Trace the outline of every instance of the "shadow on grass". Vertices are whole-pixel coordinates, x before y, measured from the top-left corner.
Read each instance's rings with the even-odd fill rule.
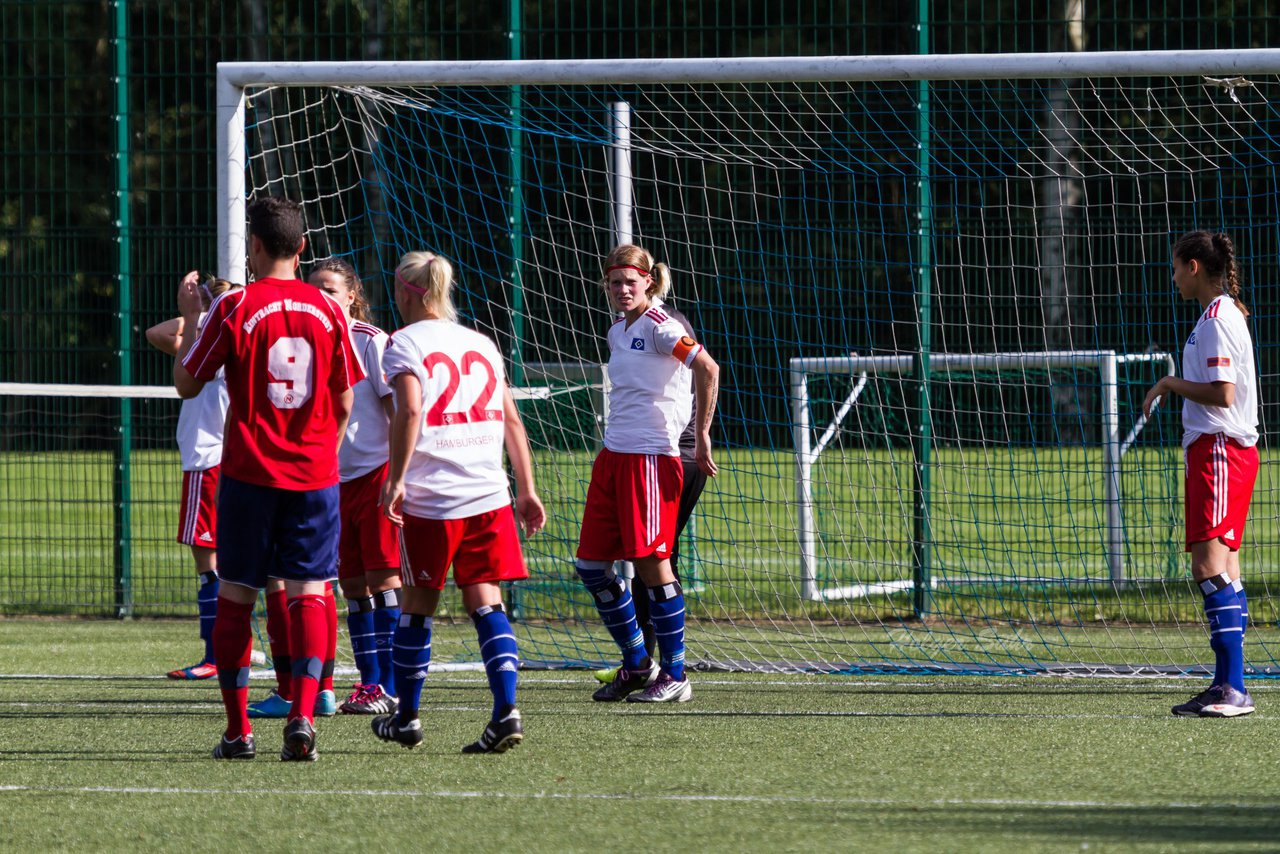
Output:
[[[1139,843],[1174,846],[1178,844],[1209,843],[1219,846],[1246,843],[1275,844],[1280,838],[1280,802],[1270,804],[1205,806],[1201,805],[1096,805],[969,804],[952,806],[923,806],[917,809],[895,809],[905,827],[926,825],[932,832],[977,838],[989,833],[998,838],[1011,829],[1022,835],[1070,843],[1098,842],[1107,843]]]

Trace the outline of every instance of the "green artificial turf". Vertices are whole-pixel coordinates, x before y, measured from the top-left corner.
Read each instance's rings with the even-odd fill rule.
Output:
[[[224,725],[215,685],[167,681],[158,674],[192,657],[194,624],[189,621],[0,620],[0,807],[7,844],[26,850],[349,850],[360,845],[446,851],[1093,851],[1268,851],[1280,840],[1279,690],[1263,679],[1250,683],[1260,711],[1250,717],[1229,721],[1173,718],[1168,709],[1204,685],[1191,679],[1131,681],[1051,677],[884,677],[695,673],[692,703],[659,707],[593,704],[591,674],[578,670],[522,673],[519,700],[526,722],[526,743],[502,756],[462,756],[458,748],[480,735],[491,702],[482,672],[432,673],[427,682],[423,717],[427,740],[413,752],[379,742],[369,732],[367,718],[340,716],[319,722],[319,761],[308,766],[278,762],[281,722],[259,723],[257,761],[223,764],[207,758]],[[266,694],[271,681],[254,679],[251,695]]]

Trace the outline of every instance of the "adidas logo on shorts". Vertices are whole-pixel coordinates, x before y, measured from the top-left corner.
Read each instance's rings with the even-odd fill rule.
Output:
[[[203,542],[209,542],[213,540],[209,532],[205,532],[200,535],[198,539]]]

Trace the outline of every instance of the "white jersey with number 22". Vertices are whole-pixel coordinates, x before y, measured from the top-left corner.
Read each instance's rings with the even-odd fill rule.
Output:
[[[421,382],[423,415],[407,470],[403,511],[415,517],[433,519],[460,519],[492,511],[511,503],[507,476],[503,465],[505,373],[500,353],[488,336],[446,320],[424,320],[409,325],[393,334],[382,361],[387,380],[394,388],[397,376],[410,372]]]

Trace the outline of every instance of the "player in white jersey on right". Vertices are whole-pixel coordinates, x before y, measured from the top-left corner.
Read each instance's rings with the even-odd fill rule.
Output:
[[[696,396],[695,463],[709,477],[717,473],[711,452],[710,430],[718,391],[719,367],[683,326],[656,304],[670,289],[670,270],[637,245],[617,246],[605,259],[603,284],[615,309],[624,314],[608,330],[610,395],[604,447],[593,464],[575,565],[622,655],[622,666],[612,681],[592,694],[596,701],[687,702],[693,693],[684,671],[684,598],[669,559],[675,545],[675,526],[683,480],[678,438],[690,420]],[[655,663],[647,653],[630,591],[612,570],[616,560],[631,560],[647,591],[660,660]]]
[[[1255,708],[1243,680],[1243,642],[1248,620],[1247,602],[1240,576],[1239,552],[1258,468],[1258,393],[1253,346],[1246,319],[1232,243],[1226,234],[1197,231],[1182,235],[1173,248],[1173,278],[1182,299],[1199,301],[1203,311],[1184,348],[1182,377],[1164,376],[1148,391],[1142,408],[1148,416],[1158,399],[1172,392],[1182,396],[1183,445],[1185,454],[1185,544],[1192,557],[1192,577],[1201,590],[1210,627],[1210,644],[1216,657],[1214,682],[1207,690],[1171,710],[1177,716],[1233,717],[1251,714]]]
[[[380,494],[387,475],[389,425],[394,409],[392,390],[382,372],[383,354],[389,341],[387,333],[370,323],[369,307],[361,282],[352,265],[339,258],[328,258],[314,264],[307,281],[332,296],[346,315],[354,351],[364,370],[365,379],[353,386],[354,398],[346,435],[339,451],[340,508],[339,585],[348,604],[347,627],[360,680],[339,710],[348,714],[382,714],[397,710],[391,660],[391,643],[400,614],[400,553],[399,530],[380,510]]]
[[[382,495],[382,510],[402,527],[403,610],[394,638],[393,663],[400,704],[398,714],[375,717],[371,726],[376,737],[412,748],[423,740],[418,714],[421,693],[430,663],[432,619],[451,566],[465,609],[473,618],[493,700],[492,718],[478,740],[462,748],[464,753],[502,753],[523,740],[522,718],[515,705],[518,663],[517,643],[502,602],[500,582],[527,578],[503,458],[506,448],[516,486],[515,510],[521,526],[533,534],[545,523],[545,511],[536,493],[528,438],[505,380],[501,355],[489,337],[458,324],[451,298],[454,271],[447,258],[422,251],[405,254],[396,271],[396,303],[406,326],[395,333],[384,355],[383,370],[395,390],[395,412],[391,425],[389,471]]]
[[[196,680],[217,676],[213,652],[212,633],[219,587],[216,563],[216,497],[222,452],[224,426],[229,403],[225,380],[220,372],[195,398],[182,401],[176,432],[183,473],[183,493],[180,506],[177,541],[190,547],[199,580],[197,595],[200,637],[204,644],[203,658],[195,664],[171,671],[167,674],[170,679]],[[176,317],[148,328],[144,334],[152,346],[171,356],[176,355],[185,335],[195,335],[197,330],[185,328],[183,317]],[[183,278],[182,284],[196,284],[205,313],[216,296],[241,286],[224,279],[210,278],[202,280],[199,272],[192,270]],[[202,323],[205,315],[201,313],[198,323]]]

